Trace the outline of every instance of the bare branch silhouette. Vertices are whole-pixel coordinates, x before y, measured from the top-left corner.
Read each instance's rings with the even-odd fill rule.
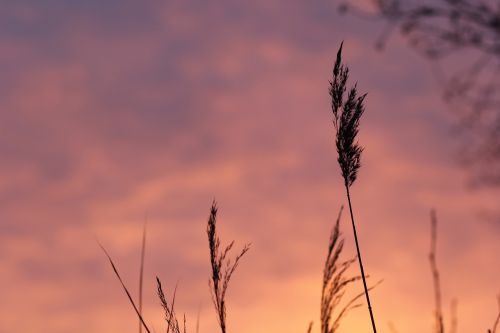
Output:
[[[385,28],[376,41],[376,46],[379,50],[384,48],[392,32],[397,29],[415,50],[431,61],[438,81],[443,87],[443,98],[450,106],[450,110],[457,115],[458,123],[457,128],[464,137],[464,146],[460,152],[461,163],[471,170],[471,183],[475,185],[500,186],[500,28],[500,6],[497,1],[489,0],[372,0],[377,13],[371,14],[364,12],[348,1],[341,3],[338,10],[385,21]],[[457,57],[461,57],[458,66],[456,61]]]

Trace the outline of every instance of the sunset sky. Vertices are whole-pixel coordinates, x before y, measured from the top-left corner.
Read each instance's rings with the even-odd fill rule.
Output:
[[[433,327],[432,281],[428,260],[431,208],[438,210],[438,263],[441,272],[445,325],[449,325],[451,299],[458,298],[458,332],[484,332],[491,327],[498,311],[496,296],[500,293],[500,224],[484,217],[498,209],[499,190],[468,188],[468,173],[456,163],[463,142],[452,130],[454,118],[444,103],[428,63],[411,50],[395,32],[383,53],[373,47],[384,24],[337,13],[337,1],[262,0],[240,1],[27,0],[2,2],[0,23],[0,333],[137,332],[137,319],[97,242],[109,250],[132,293],[137,297],[142,225],[148,219],[144,296],[144,319],[160,333],[165,326],[155,287],[155,275],[160,276],[169,298],[177,282],[176,310],[187,317],[188,332],[194,332],[198,310],[200,314],[200,333],[218,332],[217,321],[208,290],[210,267],[205,227],[214,198],[219,206],[218,226],[223,242],[234,240],[236,250],[249,243],[253,244],[234,275],[228,293],[228,332],[304,333],[311,319],[316,323],[314,332],[319,332],[319,307],[322,272],[329,234],[339,210],[346,202],[336,155],[328,86],[338,46],[344,40],[344,59],[361,92],[368,92],[359,141],[365,148],[352,196],[365,268],[372,282],[384,280],[371,294],[379,332],[390,332],[390,322],[401,333],[431,332]],[[371,332],[366,306],[352,311],[340,327],[340,332]],[[345,259],[355,255],[349,217],[344,213],[341,226],[346,242]],[[352,293],[363,290],[360,282]]]

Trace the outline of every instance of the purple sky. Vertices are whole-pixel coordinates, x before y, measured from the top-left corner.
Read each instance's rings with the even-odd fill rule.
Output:
[[[250,241],[253,246],[236,271],[228,295],[228,323],[230,332],[305,332],[310,319],[318,323],[321,274],[330,229],[345,198],[336,158],[327,86],[338,45],[344,40],[344,57],[361,92],[368,92],[359,141],[365,148],[359,177],[352,190],[365,266],[373,281],[385,279],[371,294],[379,328],[384,333],[391,321],[400,333],[430,332],[433,324],[432,282],[427,257],[429,245],[429,210],[436,207],[439,219],[438,262],[442,272],[444,311],[448,324],[450,299],[458,298],[459,332],[487,331],[496,316],[500,269],[495,253],[500,253],[499,226],[480,218],[480,213],[498,208],[498,193],[491,189],[468,191],[465,172],[455,163],[459,139],[451,134],[452,119],[440,99],[440,92],[427,63],[408,48],[396,34],[385,52],[376,52],[373,42],[383,28],[380,24],[337,14],[337,2],[285,1],[219,2],[195,1],[7,1],[0,12],[0,311],[0,332],[137,332],[136,318],[95,239],[105,244],[134,294],[137,290],[141,231],[146,214],[149,220],[145,278],[145,317],[159,332],[164,325],[154,286],[154,275],[160,275],[169,296],[178,281],[177,310],[186,314],[191,333],[200,307],[200,333],[215,332],[218,326],[208,291],[209,263],[205,226],[213,198],[220,206],[219,230],[224,241],[235,239],[237,248]],[[353,311],[341,326],[341,331],[370,331],[367,310],[363,308]],[[355,253],[346,214],[341,224],[346,238],[346,258]]]

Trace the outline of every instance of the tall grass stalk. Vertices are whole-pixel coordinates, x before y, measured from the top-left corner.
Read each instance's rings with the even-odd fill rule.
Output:
[[[235,258],[233,263],[227,256],[234,244],[234,241],[232,242],[222,250],[220,247],[220,240],[217,234],[216,228],[217,214],[217,207],[215,201],[211,205],[210,215],[208,220],[207,231],[210,253],[210,259],[212,271],[212,279],[208,281],[214,306],[217,313],[219,325],[222,333],[226,333],[226,306],[225,297],[231,276],[235,271],[240,260],[249,249],[249,244],[245,245],[239,254]]]
[[[331,98],[331,105],[334,118],[333,121],[336,132],[336,146],[338,154],[338,161],[341,169],[347,196],[352,225],[356,248],[358,260],[373,331],[375,333],[377,332],[372,308],[369,295],[357,234],[350,193],[350,188],[356,179],[358,170],[360,167],[360,160],[362,149],[355,140],[359,130],[359,121],[364,111],[364,107],[363,103],[366,95],[358,96],[357,87],[356,85],[350,89],[345,100],[346,86],[349,73],[349,68],[341,63],[343,42],[338,51],[336,60],[333,71],[333,77],[330,83],[329,91]]]

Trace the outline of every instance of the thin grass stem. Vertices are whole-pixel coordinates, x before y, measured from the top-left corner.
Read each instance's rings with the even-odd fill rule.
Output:
[[[355,242],[358,260],[359,264],[366,298],[372,326],[373,332],[377,333],[375,321],[371,304],[365,275],[359,245],[353,213],[351,200],[350,196],[349,185],[345,184],[348,201],[352,225]]]
[[[131,294],[130,293],[126,287],[115,265],[110,256],[104,247],[99,243],[99,245],[107,257],[110,263],[115,274],[119,281],[129,300],[139,318],[139,319],[147,333],[151,333],[135,303],[132,298]]]
[[[142,317],[142,310],[143,290],[143,286],[144,264],[145,252],[146,240],[147,218],[146,219],[144,223],[142,239],[141,254],[140,266],[139,279],[139,294],[138,309]],[[140,320],[139,321],[139,333],[142,333],[142,324]]]

